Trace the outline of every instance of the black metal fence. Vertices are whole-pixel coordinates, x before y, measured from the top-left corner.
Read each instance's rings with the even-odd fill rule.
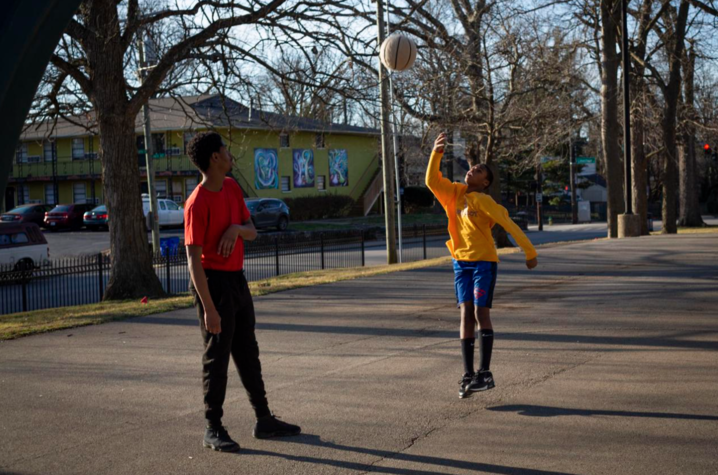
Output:
[[[42,309],[94,303],[101,301],[109,279],[111,262],[108,255],[99,254],[81,257],[55,260],[40,268],[30,269],[17,269],[10,266],[0,267],[0,315]],[[286,274],[315,270],[362,266],[381,263],[384,251],[381,241],[367,241],[365,232],[327,232],[303,237],[288,234],[277,237],[263,237],[256,241],[245,243],[244,271],[249,282]],[[448,255],[444,242],[448,237],[445,226],[411,226],[403,229],[403,263]],[[166,256],[156,255],[153,259],[154,269],[168,295],[187,292],[189,282],[186,253],[180,247],[175,254]]]

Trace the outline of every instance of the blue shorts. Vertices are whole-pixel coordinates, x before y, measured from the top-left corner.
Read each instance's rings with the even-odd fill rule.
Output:
[[[455,275],[455,289],[457,301],[457,305],[468,302],[473,302],[476,307],[480,307],[491,308],[497,275],[497,263],[485,261],[461,261],[453,260],[453,267]]]

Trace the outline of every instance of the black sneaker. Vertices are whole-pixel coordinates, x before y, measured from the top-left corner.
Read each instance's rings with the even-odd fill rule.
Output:
[[[468,388],[472,380],[472,375],[469,373],[465,373],[462,378],[459,382],[460,387],[459,392],[459,397],[464,398],[469,397],[471,393]]]
[[[489,371],[479,371],[474,374],[468,387],[468,391],[472,392],[476,392],[488,390],[494,388],[495,384],[492,373]]]
[[[225,428],[220,426],[219,428],[206,427],[206,430],[203,442],[203,446],[221,452],[236,452],[240,450],[240,446],[229,436]]]
[[[301,433],[301,429],[299,426],[287,423],[280,420],[272,414],[259,418],[256,423],[253,432],[253,436],[258,439],[265,439],[275,437],[282,437],[299,435]]]

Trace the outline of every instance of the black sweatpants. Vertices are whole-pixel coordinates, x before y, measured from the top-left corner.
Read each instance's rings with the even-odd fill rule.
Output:
[[[230,272],[205,269],[205,273],[207,277],[210,294],[221,319],[221,334],[213,335],[206,330],[204,319],[204,308],[192,284],[190,289],[195,298],[200,328],[204,343],[204,353],[202,358],[205,416],[209,424],[219,424],[223,415],[223,405],[226,393],[229,360],[231,355],[256,416],[261,417],[270,414],[261,369],[258,346],[255,335],[255,315],[252,299],[247,282],[242,271]]]

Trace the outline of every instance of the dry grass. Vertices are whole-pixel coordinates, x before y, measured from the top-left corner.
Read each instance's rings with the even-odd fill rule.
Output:
[[[704,227],[694,227],[690,228],[678,227],[678,234],[714,234],[718,233],[718,226],[712,226],[708,225]],[[653,231],[650,235],[661,235],[661,231]]]
[[[34,334],[143,316],[192,307],[192,298],[186,295],[163,299],[151,300],[145,305],[136,300],[112,302],[48,309],[0,316],[0,340],[7,340]],[[430,267],[450,263],[450,256],[403,264],[379,266],[323,270],[290,274],[250,283],[250,288],[254,297],[293,289],[415,269]],[[518,249],[501,249],[498,253],[502,255],[518,252]]]

